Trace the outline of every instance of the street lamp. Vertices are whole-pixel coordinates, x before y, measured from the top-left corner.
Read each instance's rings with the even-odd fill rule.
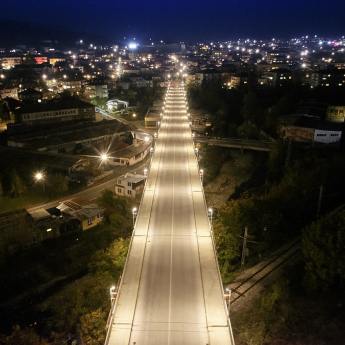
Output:
[[[44,180],[44,175],[41,173],[37,173],[35,177],[36,177],[36,180],[41,181],[42,181],[43,191],[44,195],[45,195]]]
[[[228,314],[230,317],[230,310],[231,296],[231,290],[227,288],[226,289],[228,292],[228,297],[227,295],[228,303]]]
[[[203,169],[200,169],[199,175],[200,173],[201,184],[203,184]]]
[[[210,207],[208,210],[208,217],[210,221],[211,225],[212,228],[212,217],[213,211]]]
[[[195,153],[198,160],[199,151],[198,148],[195,148]]]
[[[135,226],[137,215],[138,213],[137,208],[133,208],[132,212],[133,216],[133,229]]]
[[[115,292],[116,287],[114,286],[110,288],[110,295],[111,305],[115,299],[116,301],[117,293],[118,292]]]

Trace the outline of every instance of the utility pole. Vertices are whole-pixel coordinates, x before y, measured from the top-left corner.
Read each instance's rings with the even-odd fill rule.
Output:
[[[246,253],[246,246],[248,230],[246,227],[245,230],[243,240],[243,244],[242,253],[241,264],[242,270],[244,269],[244,265]]]
[[[291,150],[291,137],[289,137],[289,140],[287,152],[285,163],[285,168],[287,168],[289,163],[289,161]]]
[[[321,205],[323,190],[323,186],[319,187],[320,191],[319,193],[319,197],[317,211],[317,218],[319,217],[320,213]]]

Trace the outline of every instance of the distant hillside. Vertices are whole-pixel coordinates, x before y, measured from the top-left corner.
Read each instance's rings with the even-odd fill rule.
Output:
[[[116,44],[116,42],[112,42],[108,37],[103,37],[84,33],[80,33],[61,28],[60,26],[38,23],[34,23],[20,22],[8,20],[0,20],[0,47],[7,48],[17,45],[25,45],[28,47],[33,47],[38,48],[43,45],[47,45],[47,43],[42,43],[42,41],[50,41],[54,42],[53,47],[59,47],[74,46],[76,41],[82,39],[86,43],[91,42],[99,44]]]

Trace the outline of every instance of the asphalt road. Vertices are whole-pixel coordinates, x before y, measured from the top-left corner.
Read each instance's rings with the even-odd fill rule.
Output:
[[[144,161],[129,167],[118,167],[114,169],[114,174],[110,177],[105,178],[103,183],[98,182],[94,185],[89,187],[83,191],[51,201],[50,200],[45,203],[33,206],[27,210],[32,211],[42,208],[47,209],[58,206],[60,203],[62,201],[70,199],[74,197],[82,197],[87,199],[92,200],[96,199],[100,194],[103,189],[107,189],[114,190],[118,177],[127,173],[136,172],[139,174],[144,174],[144,169],[148,167],[150,157],[148,156]]]
[[[218,274],[217,267],[200,179],[190,132],[183,90],[176,86],[168,92],[166,108],[159,133],[141,206],[139,213],[124,275],[120,288],[111,326],[109,344],[164,345],[199,345],[231,344],[221,284]]]

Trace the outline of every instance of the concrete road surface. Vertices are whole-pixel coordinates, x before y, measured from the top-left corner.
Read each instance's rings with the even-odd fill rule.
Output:
[[[110,328],[108,344],[165,345],[224,345],[231,344],[227,315],[223,297],[223,291],[217,268],[217,264],[213,247],[208,218],[190,131],[183,89],[177,86],[170,88],[167,97],[167,102],[152,161],[140,209],[130,250]]]

